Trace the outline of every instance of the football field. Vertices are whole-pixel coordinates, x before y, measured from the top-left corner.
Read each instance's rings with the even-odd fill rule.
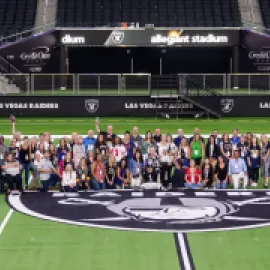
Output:
[[[219,270],[270,269],[270,258],[268,253],[270,249],[270,193],[258,189],[242,192],[220,191],[211,191],[194,193],[184,192],[177,193],[117,191],[107,194],[98,195],[94,192],[81,193],[76,197],[53,192],[46,194],[31,192],[18,196],[6,197],[0,194],[0,270],[56,270],[60,269],[71,270],[163,270],[186,269]],[[270,134],[270,118],[227,118],[219,120],[195,119],[176,119],[130,118],[100,118],[101,129],[105,131],[107,124],[112,124],[115,134],[122,134],[134,126],[138,126],[141,134],[159,127],[161,132],[176,134],[178,128],[183,128],[186,134],[192,134],[194,128],[199,127],[202,134],[210,134],[215,127],[220,133],[229,132],[234,128],[238,128],[240,133],[250,132]],[[17,117],[16,128],[25,135],[35,135],[47,131],[55,135],[68,135],[75,131],[82,135],[86,135],[88,129],[94,129],[95,118],[25,118]],[[8,119],[0,118],[0,134],[11,135],[11,126]],[[261,179],[259,188],[263,188]]]

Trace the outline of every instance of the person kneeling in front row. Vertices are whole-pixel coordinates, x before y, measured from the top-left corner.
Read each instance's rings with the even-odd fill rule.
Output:
[[[185,187],[189,189],[201,189],[203,188],[202,177],[201,171],[198,167],[197,169],[196,166],[195,160],[190,160],[190,168],[186,169],[185,174],[185,178],[186,184],[185,182]]]
[[[73,169],[72,165],[67,165],[64,172],[63,171],[62,180],[62,187],[63,187],[65,192],[77,192],[78,190],[76,184],[76,173]]]
[[[12,193],[16,193],[20,191],[22,191],[22,178],[21,174],[22,166],[15,160],[14,159],[12,154],[8,154],[5,162],[3,166],[1,167],[3,171],[5,174],[5,176],[8,186],[7,194]]]
[[[48,191],[50,186],[55,187],[60,179],[59,174],[58,176],[57,171],[50,160],[50,155],[49,151],[45,151],[44,153],[44,157],[43,158],[37,166],[38,173],[40,174],[40,180],[42,184],[42,188],[39,190],[46,193]]]

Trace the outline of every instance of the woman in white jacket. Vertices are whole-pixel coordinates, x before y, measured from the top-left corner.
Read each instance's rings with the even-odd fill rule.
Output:
[[[67,165],[64,172],[63,171],[62,180],[62,185],[64,189],[65,192],[77,192],[76,179],[76,173],[73,169],[72,165]]]

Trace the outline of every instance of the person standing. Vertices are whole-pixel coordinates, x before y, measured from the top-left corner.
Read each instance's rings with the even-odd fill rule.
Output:
[[[29,142],[28,137],[24,137],[22,144],[20,145],[19,152],[19,161],[24,171],[24,179],[25,177],[24,185],[25,189],[28,189],[29,174],[31,158],[31,151]]]
[[[222,139],[220,143],[220,149],[221,153],[225,159],[224,159],[227,163],[230,160],[233,154],[233,146],[229,138],[229,137],[228,133],[224,133],[222,137]]]
[[[147,131],[145,135],[145,138],[142,143],[142,150],[143,160],[145,161],[149,153],[150,153],[150,150],[153,146],[157,151],[157,144],[153,137],[152,133],[150,132],[152,131]]]
[[[159,144],[158,142],[158,154],[161,165],[160,172],[160,176],[162,184],[164,187],[168,187],[169,183],[170,183],[171,173],[171,164],[169,158],[169,145],[167,142],[167,138],[165,134],[164,133],[161,137],[161,140]]]
[[[198,128],[194,128],[194,134],[191,138],[190,136],[189,144],[190,142],[190,145],[197,135],[197,139],[199,135],[199,140],[203,143],[204,143],[204,139],[200,134],[200,129]]]
[[[215,144],[219,146],[221,141],[221,139],[219,137],[218,130],[216,129],[214,129],[212,133],[213,138],[214,136]]]
[[[115,180],[116,188],[128,188],[130,185],[130,172],[127,165],[126,159],[122,159],[119,166],[117,167],[116,172],[116,178]]]
[[[172,184],[172,188],[183,188],[185,183],[185,180],[184,175],[185,171],[183,167],[183,162],[181,160],[177,160],[173,163],[175,164],[175,168],[171,179]]]
[[[153,147],[151,147],[150,150],[148,157],[145,161],[145,166],[144,164],[145,170],[145,175],[144,173],[145,181],[145,182],[149,182],[151,183],[153,182],[158,183],[160,173],[160,169],[161,165],[160,166],[160,161],[156,153],[156,149]]]
[[[216,188],[219,189],[225,189],[227,188],[228,178],[228,167],[226,163],[225,164],[224,159],[221,155],[218,159],[218,162],[214,172],[216,181]]]
[[[135,145],[133,141],[131,140],[130,135],[127,131],[124,136],[123,146],[125,147],[126,151],[126,157],[127,165],[130,172],[131,170],[131,165],[133,158],[133,153],[134,153],[133,151],[135,147]]]
[[[96,131],[100,134],[102,134],[104,136],[104,140],[107,142],[109,143],[107,144],[112,144],[112,143],[115,138],[116,134],[113,133],[113,127],[112,125],[108,125],[107,127],[107,131],[101,131],[99,124],[100,124],[98,117],[95,122],[96,127]]]
[[[233,148],[234,151],[237,147],[237,144],[241,142],[240,141],[239,132],[237,128],[235,128],[235,130],[234,128],[232,132],[233,134],[233,135],[230,140],[232,144]]]
[[[131,179],[131,187],[133,188],[140,187],[142,182],[143,164],[142,154],[138,151],[135,154],[135,155],[132,162]]]
[[[240,155],[239,150],[235,150],[234,153],[234,157],[229,161],[228,176],[230,176],[232,179],[233,187],[234,189],[238,189],[239,188],[240,180],[243,179],[243,188],[245,189],[247,186],[248,180],[247,167],[245,162],[243,159],[239,158]]]
[[[134,126],[133,129],[131,137],[131,139],[134,143],[136,148],[140,150],[141,152],[142,147],[142,143],[143,139],[142,136],[139,135],[139,131],[138,127]]]
[[[186,138],[184,137],[184,133],[183,129],[178,129],[178,135],[174,140],[174,144],[179,148],[180,145],[183,138]]]
[[[83,139],[83,144],[85,147],[86,155],[90,149],[91,150],[92,150],[93,152],[96,141],[96,138],[94,138],[94,132],[93,130],[89,130],[88,132],[88,136]],[[74,142],[75,144],[75,141]]]
[[[202,182],[205,188],[211,188],[213,183],[213,168],[209,159],[207,158],[206,158],[203,164],[202,169]]]
[[[76,144],[73,147],[73,158],[75,166],[75,169],[79,164],[80,160],[84,157],[84,158],[86,157],[86,153],[85,146],[83,143],[83,140],[81,136],[78,136],[76,140]]]
[[[216,142],[214,135],[211,135],[207,143],[205,151],[206,155],[206,158],[209,158],[212,166],[215,167],[217,163],[217,159],[219,155],[220,149]]]
[[[249,146],[244,135],[241,135],[240,140],[241,141],[237,144],[237,148],[240,152],[240,157],[244,159],[246,162],[247,158],[248,148]]]
[[[248,152],[247,161],[248,159],[248,165],[250,168],[250,174],[251,186],[253,187],[257,187],[258,183],[259,175],[259,170],[261,163],[261,159],[260,155],[261,149],[259,145],[258,144],[256,136],[254,135],[250,146]]]
[[[261,172],[262,176],[264,179],[264,187],[267,188],[268,188],[269,171],[270,167],[270,144],[266,135],[262,133],[261,138]]]
[[[190,145],[190,152],[189,156],[195,161],[196,166],[201,166],[202,160],[203,159],[204,159],[205,152],[205,148],[204,143],[203,143],[199,134],[196,134]]]
[[[79,164],[76,169],[77,177],[77,186],[79,190],[85,190],[89,188],[89,180],[90,180],[88,168],[85,157],[84,157],[80,160]],[[71,166],[72,168],[72,165],[68,165],[69,167]]]
[[[153,137],[157,144],[158,143],[161,141],[161,132],[160,128],[156,128],[154,132],[154,136]]]
[[[94,190],[96,190],[105,189],[106,187],[105,178],[106,180],[106,173],[105,166],[102,160],[102,156],[99,152],[96,157],[96,159],[93,163],[91,167],[91,175],[92,175],[91,179],[91,183]]]

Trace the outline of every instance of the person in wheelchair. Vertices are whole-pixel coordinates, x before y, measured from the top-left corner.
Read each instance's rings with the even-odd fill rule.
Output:
[[[7,192],[7,194],[14,194],[18,193],[22,191],[22,174],[21,176],[22,167],[19,162],[15,160],[12,154],[10,154],[12,153],[8,154],[4,163],[1,167],[4,176],[8,187]]]

